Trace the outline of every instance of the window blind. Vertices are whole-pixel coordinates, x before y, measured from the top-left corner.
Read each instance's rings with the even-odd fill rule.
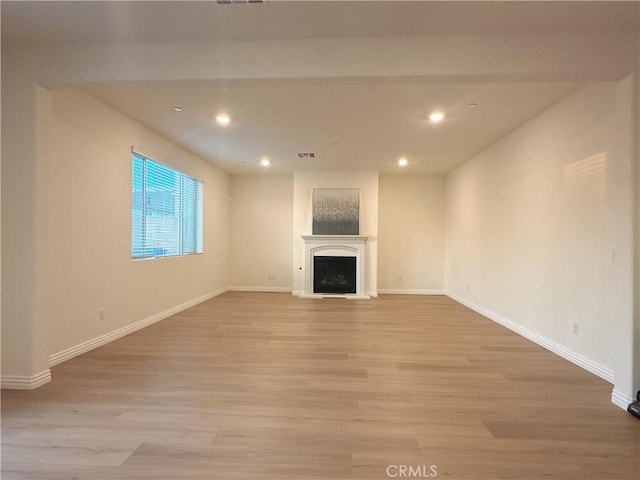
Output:
[[[171,168],[158,163],[134,152],[132,159],[132,232],[131,257],[135,259],[175,256],[203,253],[203,186],[202,182]]]

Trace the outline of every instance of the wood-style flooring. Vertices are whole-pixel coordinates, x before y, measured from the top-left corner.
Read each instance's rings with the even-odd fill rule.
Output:
[[[520,480],[560,479],[635,480],[640,479],[640,422],[610,403],[611,385],[443,296],[385,296],[368,301],[298,299],[288,294],[228,293],[53,368],[53,382],[34,391],[2,391],[2,480],[35,479],[119,480],[124,479],[184,480],[194,479],[303,480],[433,478],[477,480],[515,479]]]

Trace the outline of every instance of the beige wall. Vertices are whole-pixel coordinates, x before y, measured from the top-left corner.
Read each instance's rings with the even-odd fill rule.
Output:
[[[444,293],[445,176],[381,175],[379,180],[378,265],[378,284],[380,293]]]
[[[618,132],[630,102],[620,102],[618,87],[615,83],[590,83],[572,94],[448,175],[447,180],[447,244],[446,259],[447,293],[460,300],[514,323],[568,352],[572,352],[604,371],[616,372],[616,388],[623,388],[625,396],[630,394],[631,349],[629,335],[632,330],[632,229],[629,132]],[[587,160],[598,155],[606,161],[600,170]],[[574,322],[579,322],[579,334],[573,334]]]
[[[377,278],[378,194],[378,172],[295,172],[293,196],[294,203],[293,216],[293,291],[299,293],[304,291],[304,285],[305,245],[301,235],[308,235],[312,233],[312,188],[360,188],[360,235],[370,236],[366,243],[366,279],[365,288],[367,294],[377,295]]]
[[[444,176],[420,176],[416,177],[385,175],[379,179],[378,226],[378,255],[377,264],[379,289],[389,293],[444,293]],[[230,288],[240,290],[291,290],[293,211],[293,176],[232,176],[231,180],[230,221]],[[324,173],[313,178],[325,186],[328,177],[345,177],[340,172],[332,174]],[[310,233],[310,218],[304,218],[304,225],[309,224],[303,233]],[[304,199],[304,209],[309,206],[306,195]]]
[[[49,339],[48,353],[53,354],[223,288],[227,285],[228,229],[228,177],[212,166],[80,91],[61,90],[53,92],[48,202],[48,236],[37,239],[48,252],[46,264],[41,265],[38,275],[48,286],[47,319]],[[132,261],[130,257],[131,233],[131,146],[154,159],[202,180],[204,184],[204,254],[164,259]],[[99,320],[98,310],[105,308],[105,320]]]
[[[293,176],[262,176],[231,176],[230,190],[230,289],[237,290],[292,291],[292,264]]]

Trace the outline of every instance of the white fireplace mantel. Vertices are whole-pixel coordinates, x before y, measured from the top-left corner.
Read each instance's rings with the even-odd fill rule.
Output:
[[[366,261],[365,248],[368,236],[360,235],[301,235],[305,242],[305,276],[304,291],[299,297],[307,298],[338,297],[352,299],[367,299],[372,298],[366,294],[365,276]],[[348,256],[356,258],[356,294],[337,294],[313,293],[313,279],[314,275],[313,268],[314,263],[312,258],[316,256]]]

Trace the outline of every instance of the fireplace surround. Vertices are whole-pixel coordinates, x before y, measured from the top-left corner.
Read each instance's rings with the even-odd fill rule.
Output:
[[[358,235],[301,235],[305,242],[305,288],[300,297],[307,298],[337,297],[351,299],[368,299],[371,297],[365,294],[365,268],[366,264],[365,249],[368,236]],[[322,292],[314,290],[315,257],[349,257],[355,259],[355,290],[347,292]]]

